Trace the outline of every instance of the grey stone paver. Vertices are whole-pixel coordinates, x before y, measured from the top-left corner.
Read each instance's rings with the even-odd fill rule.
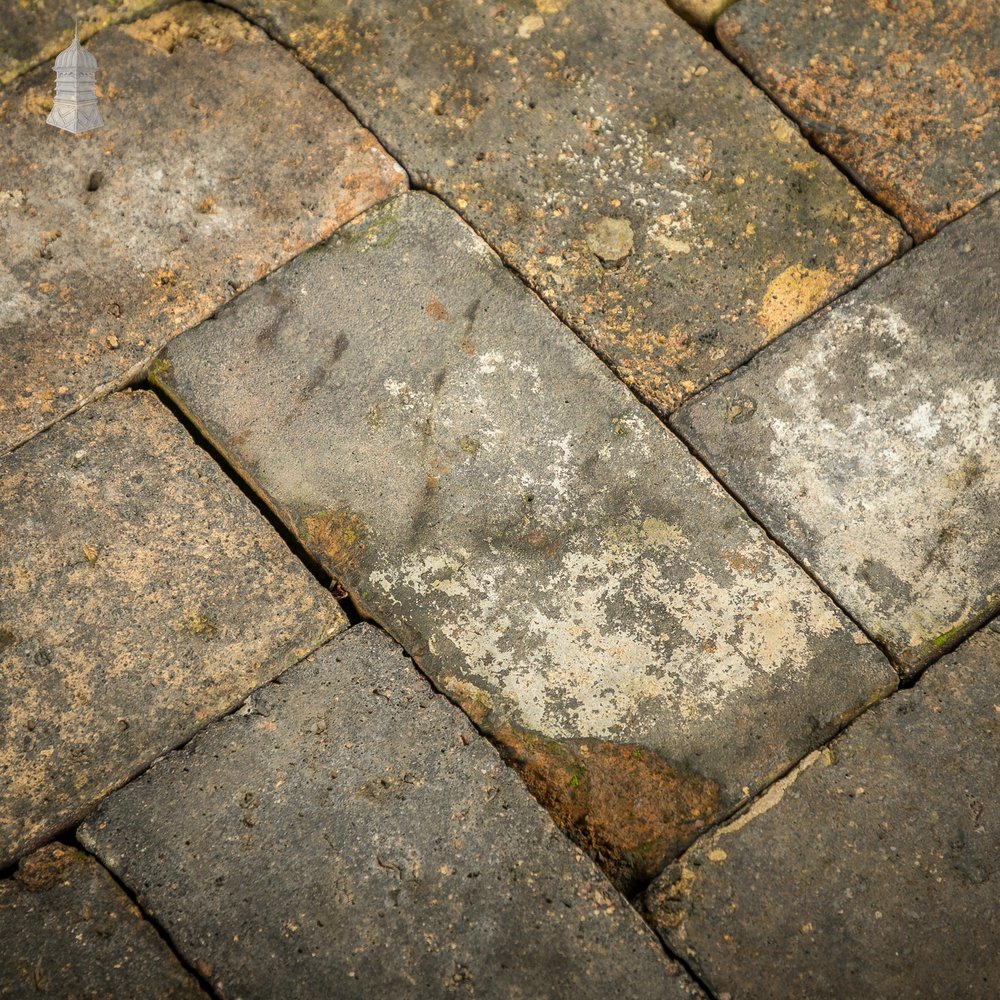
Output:
[[[674,998],[703,996],[679,968],[668,963],[654,936],[587,858],[569,844],[461,712],[430,688],[398,646],[372,626],[361,624],[250,698],[245,710],[225,719],[108,800],[79,833],[167,929],[181,954],[205,975],[221,997],[436,997],[440,996],[604,998],[610,996]]]
[[[77,138],[45,124],[55,81],[50,63],[22,77],[0,94],[0,128],[4,136],[0,191],[0,454],[87,400],[127,383],[171,336],[204,318],[235,293],[376,202],[405,186],[405,176],[333,96],[287,52],[235,13],[188,2],[147,19],[100,32],[86,46],[97,58],[104,128]]]
[[[675,426],[781,542],[811,568],[856,620],[888,647],[905,671],[916,669],[952,645],[1000,607],[1000,355],[998,261],[1000,257],[1000,202],[993,199],[755,358],[750,364],[684,407],[674,418]]]
[[[156,1000],[207,1000],[193,976],[186,972],[155,930],[96,861],[79,850],[54,843],[23,859],[15,876],[0,883],[0,996],[7,998],[59,997],[65,1000],[140,997]]]
[[[0,461],[0,865],[23,853],[87,811],[94,801],[229,708],[347,624],[335,600],[317,584],[266,521],[151,393],[117,393],[89,406]]]
[[[749,354],[892,257],[909,242],[898,226],[865,200],[826,159],[813,152],[796,129],[736,67],[658,0],[538,0],[537,4],[461,3],[439,0],[414,5],[385,0],[299,2],[295,0],[236,0],[236,5],[288,44],[333,87],[410,171],[416,182],[441,195],[473,225],[642,397],[663,412],[747,358]]]
[[[898,692],[858,720],[829,747],[810,756],[793,775],[770,790],[742,816],[703,839],[664,874],[647,894],[647,906],[665,939],[701,973],[717,996],[782,1000],[875,1000],[879,998],[986,998],[1000,995],[1000,910],[997,905],[1000,804],[997,797],[1000,665],[1000,635],[985,629],[925,673],[915,688]]]
[[[1000,4],[995,0],[910,0],[904,4],[875,0],[804,3],[794,0],[745,0],[733,6],[717,23],[717,34],[725,49],[804,127],[807,135],[903,221],[912,234],[921,240],[1000,189]]]
[[[773,777],[895,682],[888,664],[795,564],[767,539],[678,441],[502,264],[459,218],[431,195],[413,194],[392,201],[251,289],[214,319],[177,339],[156,365],[156,378],[258,489],[361,606],[404,644],[434,680],[497,740],[559,822],[600,859],[621,886],[650,877],[706,822]]]
[[[91,0],[87,8],[75,10],[66,4],[45,4],[28,0],[10,0],[4,6],[3,17],[0,21],[0,87],[43,61],[53,58],[71,43],[74,33],[74,14],[80,14],[79,34],[84,43],[97,31],[112,24],[150,14],[168,5],[172,0]]]

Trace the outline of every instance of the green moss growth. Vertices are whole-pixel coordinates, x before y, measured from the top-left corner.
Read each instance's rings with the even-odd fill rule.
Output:
[[[149,377],[152,379],[157,379],[169,376],[172,371],[172,362],[169,358],[159,357],[152,362],[149,371]]]
[[[935,637],[932,641],[932,645],[937,649],[943,649],[949,646],[961,636],[962,628],[953,628]]]

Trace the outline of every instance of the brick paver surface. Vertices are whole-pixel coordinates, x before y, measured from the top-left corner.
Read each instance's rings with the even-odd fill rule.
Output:
[[[0,87],[42,62],[53,58],[71,43],[74,33],[74,13],[80,14],[79,37],[84,43],[93,35],[107,26],[151,14],[168,5],[171,0],[91,0],[86,8],[74,10],[70,5],[48,4],[23,0],[9,0],[4,5],[0,26]]]
[[[0,882],[0,997],[28,1000],[40,997],[67,998],[143,997],[152,1000],[207,1000],[194,977],[185,971],[155,930],[97,862],[80,851],[57,843],[46,847],[23,859],[15,876]]]
[[[49,0],[11,0],[0,24],[0,995],[83,997],[595,997],[992,999],[1000,993],[996,893],[997,675],[1000,668],[1000,304],[996,2],[717,0],[224,0],[91,0],[78,12]],[[79,136],[49,127],[54,55],[68,45],[73,14],[96,61],[102,128]]]
[[[622,881],[650,875],[707,820],[784,767],[893,682],[888,664],[717,486],[680,443],[511,275],[458,217],[431,195],[409,195],[371,213],[324,249],[304,255],[204,325],[176,340],[157,367],[157,379],[259,488],[366,611],[401,639],[433,678],[503,743],[560,821],[608,859]]]
[[[1000,635],[988,629],[927,670],[914,689],[898,692],[872,710],[729,825],[708,836],[666,872],[648,893],[647,905],[664,938],[695,967],[718,996],[808,1000],[885,997],[986,998],[1000,994],[997,842],[1000,837],[997,689],[1000,684]]]
[[[903,4],[879,0],[834,0],[830,3],[802,3],[797,0],[743,0],[732,7],[716,25],[724,48],[799,122],[812,140],[903,222],[914,236],[922,240],[1000,188],[1000,5],[994,0],[909,0]]]
[[[678,968],[667,963],[650,931],[582,854],[571,847],[463,714],[433,690],[396,645],[372,626],[358,626],[254,696],[246,706],[114,796],[81,829],[82,839],[117,873],[168,931],[181,953],[204,974],[221,997],[434,997],[438,996],[592,998],[622,995],[670,1000],[703,996]]]
[[[923,665],[1000,608],[1000,272],[1000,202],[994,199],[887,269],[829,310],[814,318],[679,412],[674,423],[718,474],[764,522],[769,531],[811,569],[864,627],[893,652],[906,672]]]
[[[445,197],[645,399],[664,412],[887,260],[902,247],[899,227],[866,202],[743,75],[663,4],[644,0],[477,4],[436,0],[419,6],[384,0],[262,3],[240,0],[238,6],[268,26],[335,87],[421,183]]]
[[[269,524],[150,393],[116,394],[88,407],[0,461],[0,785],[0,865],[86,813],[95,800],[223,712],[347,624],[338,606],[291,554]]]
[[[100,32],[87,47],[98,60],[105,128],[79,138],[45,124],[54,78],[50,63],[19,79],[0,95],[0,127],[4,136],[0,182],[0,454],[86,400],[127,382],[171,336],[208,315],[236,292],[404,184],[404,175],[326,89],[274,42],[231,12],[198,4],[184,4],[146,20]]]

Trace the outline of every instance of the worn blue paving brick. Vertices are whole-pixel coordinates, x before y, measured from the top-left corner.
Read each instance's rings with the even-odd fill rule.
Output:
[[[569,844],[464,715],[430,687],[397,645],[372,626],[361,624],[253,696],[243,710],[211,727],[184,750],[170,755],[114,797],[80,830],[80,838],[116,872],[167,931],[180,952],[224,998],[430,998],[444,996],[597,1000],[619,995],[652,1000],[696,1000],[704,996],[678,967],[667,961],[655,937],[589,860]]]
[[[115,883],[111,876],[89,855],[56,842],[23,859],[14,877],[0,881],[0,996],[22,1000],[30,998],[147,998],[151,1000],[208,1000],[193,976],[186,972],[155,929]]]
[[[158,361],[156,378],[267,499],[365,611],[407,646],[429,675],[497,739],[553,815],[626,886],[648,878],[705,824],[777,774],[895,682],[887,663],[798,567],[765,537],[686,449],[513,275],[457,216],[430,195],[407,195],[364,217],[323,248],[307,253],[179,341]]]
[[[930,1000],[965,997],[985,1000],[1000,995],[1000,909],[997,904],[1000,803],[994,791],[1000,778],[1000,635],[987,628],[926,671],[914,688],[894,694],[850,726],[845,733],[766,792],[746,813],[702,839],[657,881],[645,896],[646,910],[666,942],[693,965],[717,995],[763,1000],[864,1000],[903,997]]]
[[[831,309],[814,318],[681,410],[674,425],[780,541],[812,570],[859,623],[888,648],[906,672],[915,670],[948,648],[1000,608],[1000,224],[1000,202],[994,199],[875,277]]]

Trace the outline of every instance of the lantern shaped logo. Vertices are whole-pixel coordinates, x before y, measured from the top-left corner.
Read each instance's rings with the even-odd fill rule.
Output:
[[[76,134],[102,127],[104,123],[98,110],[95,89],[97,62],[94,56],[80,46],[77,28],[71,46],[58,55],[55,61],[56,84],[55,101],[46,123]]]

